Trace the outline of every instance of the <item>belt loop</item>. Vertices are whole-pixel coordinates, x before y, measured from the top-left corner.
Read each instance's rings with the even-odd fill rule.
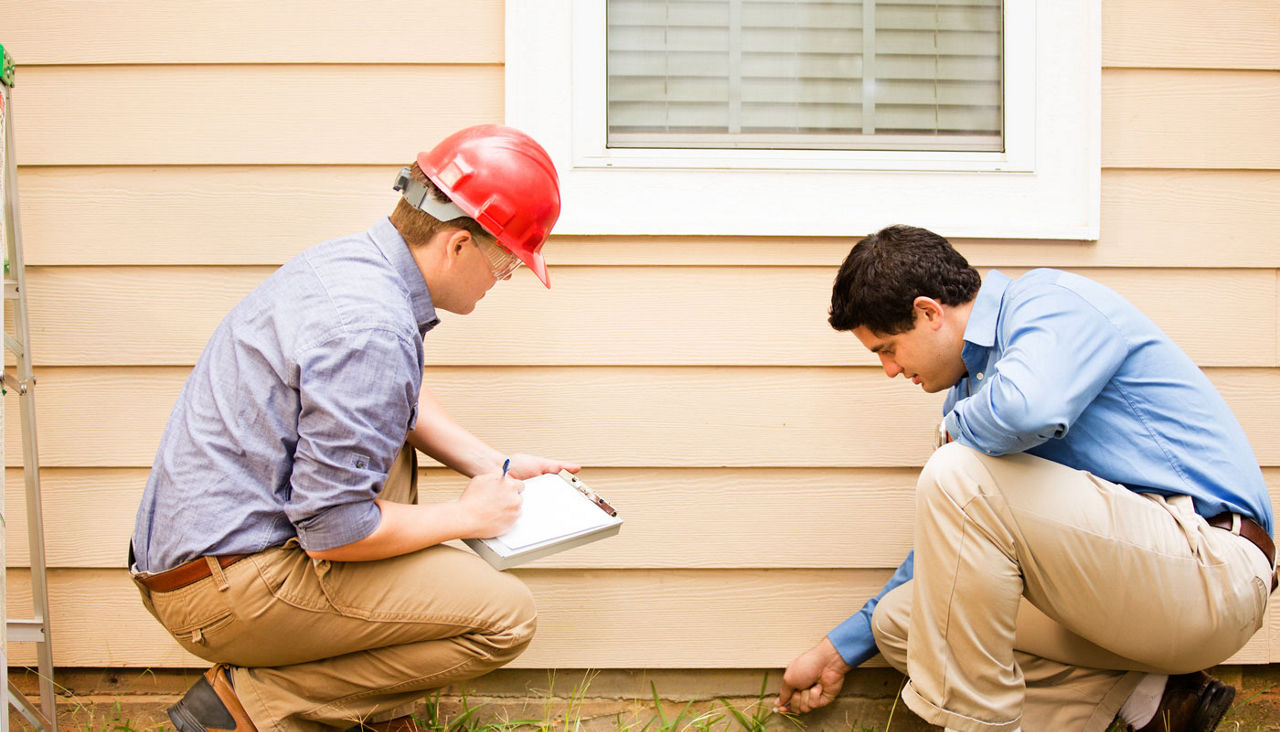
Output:
[[[318,579],[323,579],[330,569],[331,565],[330,560],[324,559],[318,559],[312,558],[313,570]]]
[[[1230,530],[1232,534],[1240,536],[1241,530],[1241,517],[1239,513],[1232,513],[1231,515],[1232,521]]]
[[[222,567],[217,557],[211,556],[205,556],[204,559],[208,565],[211,573],[217,584],[217,588],[219,592],[224,592],[229,589],[229,584]]]

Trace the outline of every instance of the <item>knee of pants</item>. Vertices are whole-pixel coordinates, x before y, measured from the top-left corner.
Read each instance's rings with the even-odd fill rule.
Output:
[[[504,663],[520,655],[533,639],[537,624],[537,610],[533,596],[528,587],[513,576],[505,575],[510,581],[500,601],[508,611],[501,626],[486,635],[488,641],[492,648],[492,655]]]
[[[874,609],[871,624],[873,637],[881,654],[890,665],[905,673],[907,658],[908,632],[910,623],[912,595],[909,582],[892,590],[881,599]]]
[[[950,443],[935,450],[918,476],[916,497],[917,505],[931,503],[941,498],[954,503],[962,503],[971,496],[949,495],[949,491],[954,491],[957,487],[970,485],[971,481],[956,480],[957,477],[975,475],[975,467],[980,468],[982,453],[959,443]]]

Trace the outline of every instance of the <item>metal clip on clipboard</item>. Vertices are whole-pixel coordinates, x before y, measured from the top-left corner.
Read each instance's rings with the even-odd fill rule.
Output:
[[[561,470],[559,475],[600,508],[613,517],[617,517],[617,511],[606,501],[591,489],[575,475],[566,470]]]

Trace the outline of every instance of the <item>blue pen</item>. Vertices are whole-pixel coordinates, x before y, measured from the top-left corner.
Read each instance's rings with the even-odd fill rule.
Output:
[[[509,458],[507,458],[503,465],[502,473],[502,477],[505,478],[508,472],[510,463],[511,462]]]

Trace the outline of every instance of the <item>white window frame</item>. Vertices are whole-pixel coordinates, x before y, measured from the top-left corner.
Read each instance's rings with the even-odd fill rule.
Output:
[[[531,134],[548,149],[560,174],[563,206],[556,233],[578,235],[864,236],[894,222],[923,226],[948,237],[1097,240],[1100,214],[1100,0],[1005,0],[1005,150],[1001,152],[638,149],[606,147],[605,0],[508,0],[506,7],[506,122]]]

